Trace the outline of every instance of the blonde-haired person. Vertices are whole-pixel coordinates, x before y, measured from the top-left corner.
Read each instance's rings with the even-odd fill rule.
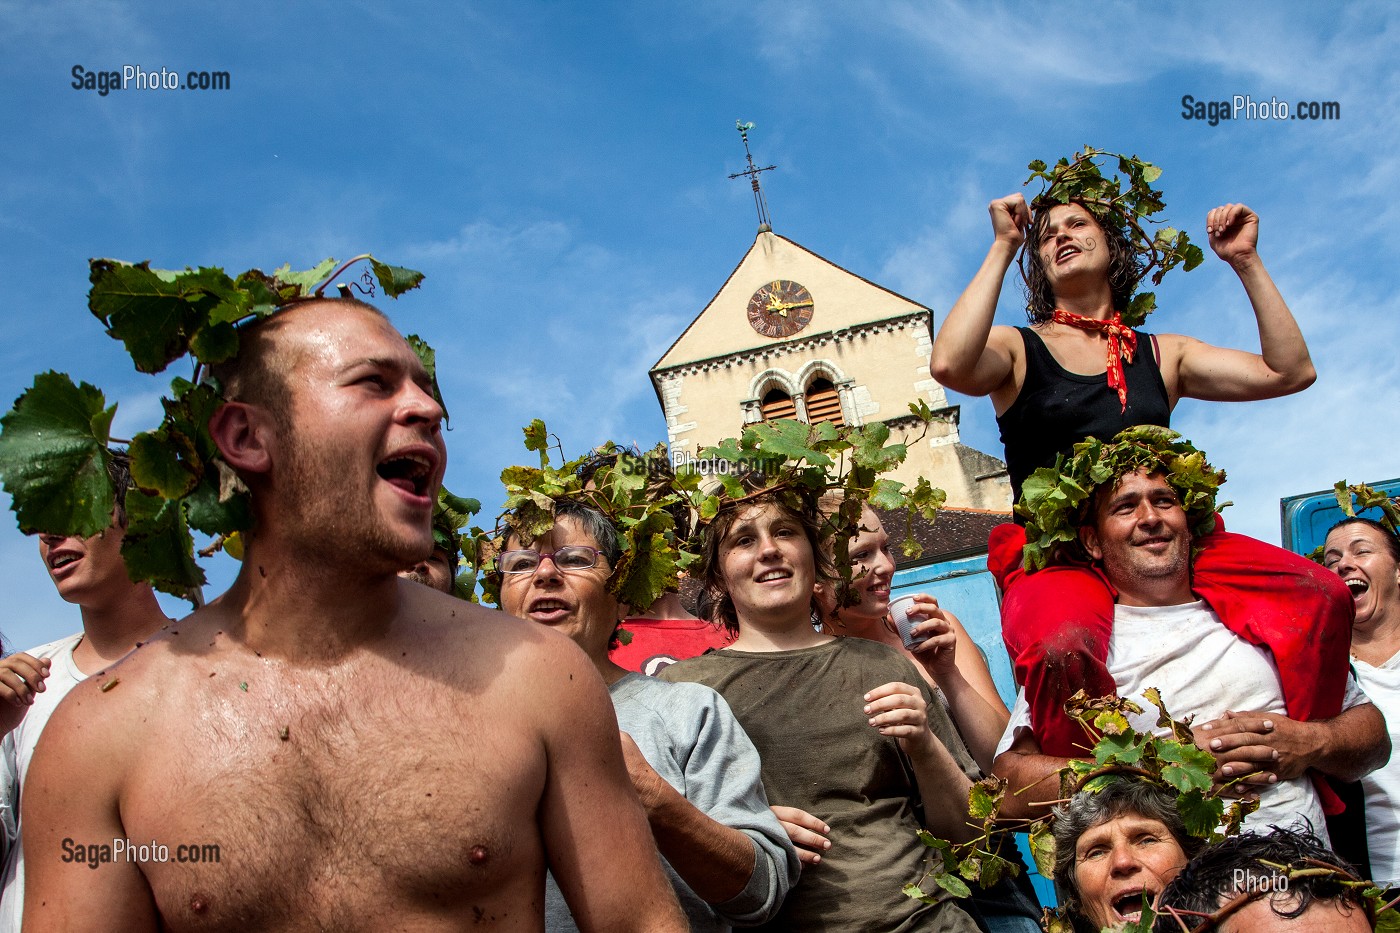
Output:
[[[944,704],[966,747],[983,771],[990,774],[997,746],[1009,720],[1009,711],[997,691],[986,661],[956,616],[939,605],[937,598],[920,592],[909,610],[910,621],[919,620],[910,633],[918,643],[906,648],[890,614],[891,584],[897,565],[890,538],[878,514],[867,505],[862,511],[856,535],[849,540],[848,555],[852,570],[849,587],[839,581],[817,585],[823,631],[832,635],[866,639],[887,645],[907,655]],[[1007,845],[1001,854],[1023,866],[1017,880],[1007,878],[989,890],[973,885],[973,899],[993,933],[1035,933],[1042,910],[1018,852]],[[823,513],[831,516],[840,506],[839,496],[827,495],[820,502]],[[840,606],[843,589],[856,600],[849,605]]]
[[[818,589],[823,629],[829,634],[862,638],[887,644],[913,659],[925,680],[939,691],[961,736],[980,767],[989,773],[997,746],[1009,720],[1009,711],[998,693],[986,661],[956,616],[928,594],[918,593],[909,612],[910,620],[920,620],[910,633],[918,643],[912,649],[905,646],[890,615],[891,587],[897,563],[890,539],[877,512],[867,506],[862,510],[857,533],[850,541],[851,584],[821,584]],[[823,512],[831,514],[840,503],[828,495],[821,502]],[[849,605],[840,605],[851,597],[856,600]]]

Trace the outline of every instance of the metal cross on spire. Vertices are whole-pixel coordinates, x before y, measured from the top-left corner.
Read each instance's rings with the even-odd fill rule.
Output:
[[[749,148],[747,134],[749,130],[755,128],[753,123],[736,120],[736,127],[740,134],[744,144],[748,168],[744,171],[728,175],[731,180],[744,176],[750,177],[754,198],[759,220],[759,232],[771,232],[771,224],[765,199],[760,187],[759,173],[777,168],[774,164],[760,168],[756,167]]]

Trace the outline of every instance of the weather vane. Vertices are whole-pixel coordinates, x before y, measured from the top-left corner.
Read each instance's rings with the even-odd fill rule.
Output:
[[[754,123],[736,120],[736,127],[740,134],[744,144],[748,168],[744,171],[728,175],[731,180],[744,176],[750,177],[754,198],[759,220],[759,232],[771,232],[771,224],[765,199],[760,187],[759,176],[761,172],[776,169],[775,164],[760,168],[756,167],[749,148],[747,135],[748,131],[754,128]]]

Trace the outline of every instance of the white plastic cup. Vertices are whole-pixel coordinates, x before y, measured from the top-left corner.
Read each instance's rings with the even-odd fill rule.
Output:
[[[891,601],[889,605],[889,611],[904,646],[911,649],[926,640],[924,637],[915,638],[911,631],[914,626],[926,620],[922,619],[911,621],[908,614],[914,603],[916,597],[924,594],[907,594]]]

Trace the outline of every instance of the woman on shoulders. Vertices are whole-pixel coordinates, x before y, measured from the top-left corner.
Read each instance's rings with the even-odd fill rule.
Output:
[[[1128,193],[1100,177],[1094,159],[1103,154],[1089,150],[1055,169],[1050,186],[1032,208],[1016,193],[989,204],[994,240],[984,262],[937,331],[929,369],[942,384],[963,393],[992,396],[1015,500],[1028,476],[1089,436],[1108,441],[1125,428],[1146,424],[1166,425],[1181,397],[1243,402],[1285,395],[1305,389],[1316,378],[1304,338],[1257,252],[1259,217],[1243,204],[1225,204],[1208,212],[1206,226],[1211,249],[1236,271],[1253,309],[1260,339],[1260,353],[1221,348],[1181,335],[1151,336],[1128,326],[1149,309],[1135,294],[1143,276],[1162,260],[1165,243],[1146,237],[1136,212],[1124,206],[1134,198],[1149,216],[1162,208],[1158,193],[1142,188],[1136,176]],[[1048,754],[1072,755],[1081,732],[1063,712],[1064,701],[1080,687],[1092,695],[1112,694],[1114,685],[1104,663],[1112,629],[1113,595],[1088,568],[1064,565],[1027,575],[1020,558],[1026,542],[1023,527],[1007,524],[992,530],[987,560],[1003,591],[1003,633],[1018,682],[1024,687],[1036,736]],[[1252,539],[1224,533],[1222,524],[1195,563],[1195,581],[1241,583],[1239,568],[1269,564],[1283,566],[1276,585],[1298,596],[1280,611],[1266,598],[1257,608],[1265,628],[1285,629],[1347,609],[1310,563]],[[1020,250],[1031,327],[993,326],[1003,278]]]
[[[930,373],[945,386],[970,395],[990,395],[997,414],[1016,496],[1025,477],[1037,467],[1053,465],[1055,454],[1092,435],[1106,440],[1122,429],[1139,424],[1166,424],[1172,410],[1182,397],[1222,401],[1248,401],[1288,395],[1312,385],[1316,375],[1302,333],[1257,252],[1259,217],[1243,204],[1221,205],[1208,213],[1206,223],[1210,246],[1238,275],[1255,314],[1261,346],[1260,354],[1223,348],[1173,333],[1150,338],[1150,347],[1139,346],[1138,334],[1122,322],[1146,267],[1124,229],[1080,203],[1040,205],[1033,216],[1021,193],[995,200],[989,206],[995,239],[979,271],[950,311],[934,339]],[[1030,328],[992,325],[1004,276],[1022,245]],[[1063,392],[1073,389],[1074,376],[1087,382],[1080,405],[1056,407],[1054,392],[1040,387],[1042,380]],[[1145,364],[1158,375],[1142,371],[1140,394],[1124,369]],[[1035,398],[1021,398],[1028,379],[1037,391]]]

